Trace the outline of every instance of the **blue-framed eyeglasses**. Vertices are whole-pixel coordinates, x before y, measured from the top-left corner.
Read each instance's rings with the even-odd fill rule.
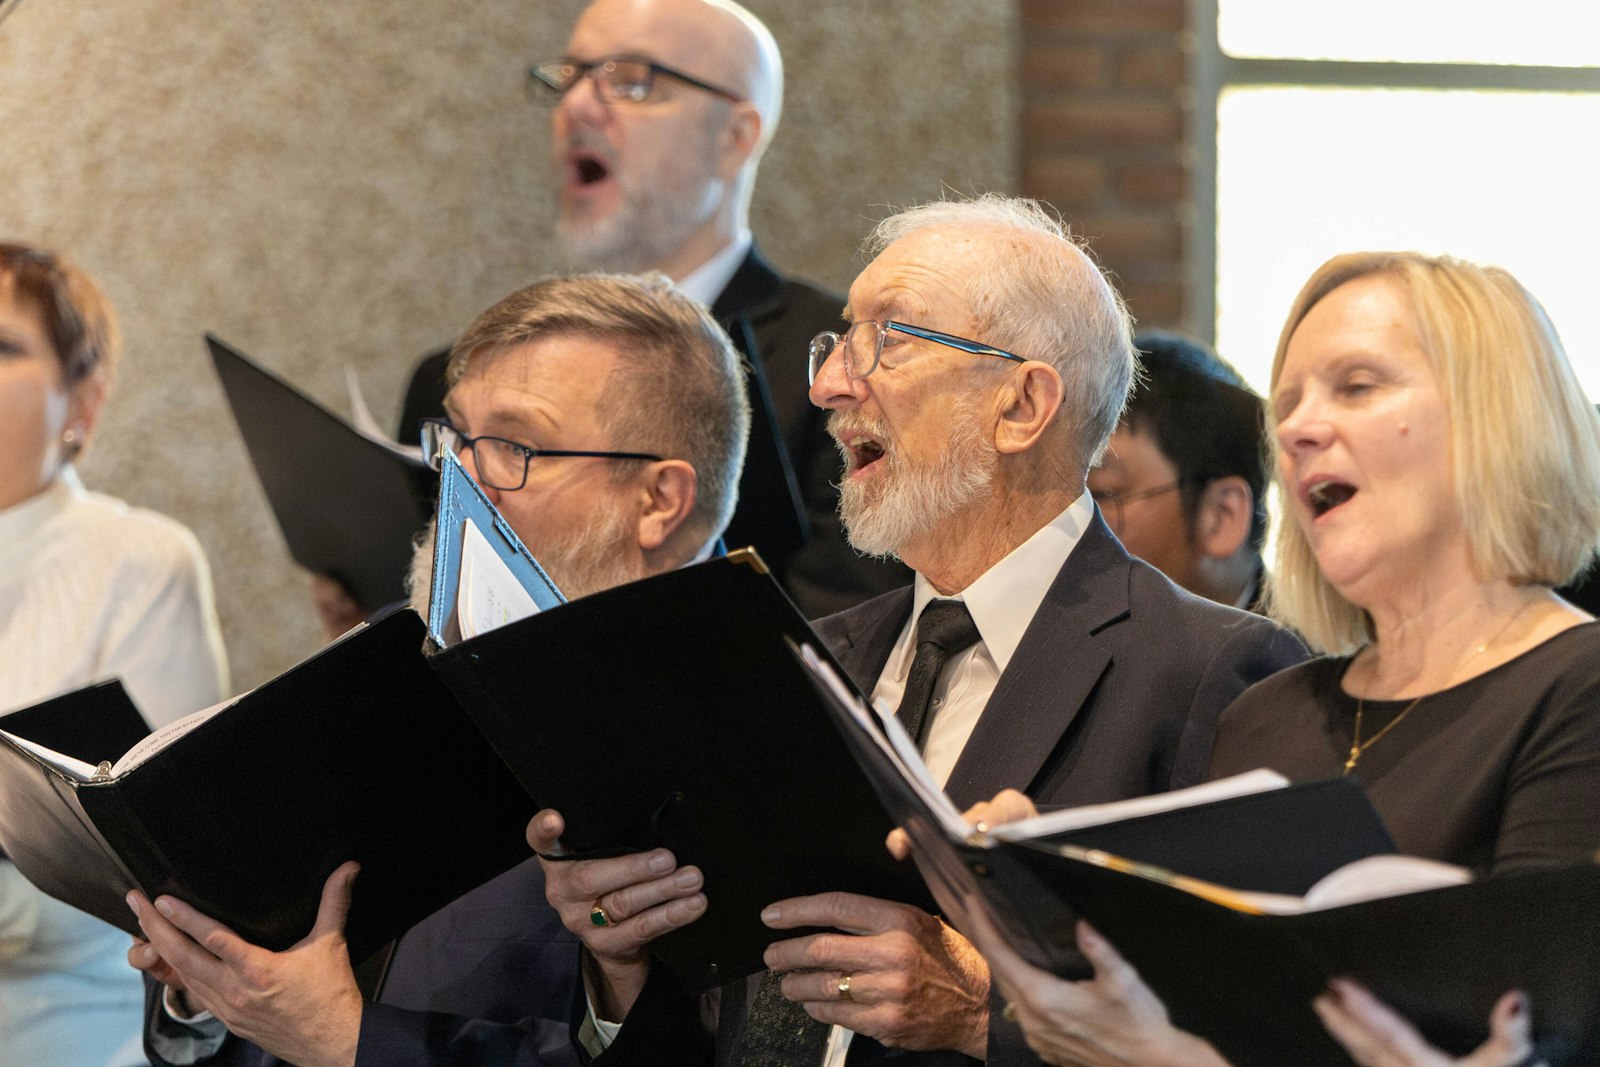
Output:
[[[810,343],[808,381],[814,384],[829,356],[841,349],[845,374],[850,380],[860,380],[869,376],[877,369],[889,335],[899,333],[929,341],[972,354],[991,356],[1017,362],[1027,362],[1024,357],[961,337],[910,325],[893,320],[861,320],[850,325],[842,334],[830,331],[819,334]]]
[[[602,98],[609,101],[641,103],[651,99],[657,76],[666,76],[736,103],[743,102],[742,97],[677,70],[642,57],[620,56],[585,62],[571,59],[564,59],[532,66],[528,72],[528,96],[533,102],[552,106],[586,76],[592,77]]]
[[[424,459],[435,472],[440,469],[442,451],[448,450],[458,455],[469,448],[472,452],[476,477],[480,484],[503,491],[517,491],[525,485],[530,462],[537,457],[589,457],[628,460],[660,461],[664,458],[655,454],[632,452],[540,449],[495,436],[471,436],[464,434],[447,421],[438,419],[424,419],[421,423],[421,443]]]

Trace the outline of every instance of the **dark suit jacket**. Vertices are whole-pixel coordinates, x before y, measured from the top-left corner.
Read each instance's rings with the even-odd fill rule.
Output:
[[[407,932],[397,945],[376,1003],[368,1003],[363,1012],[356,1067],[569,1067],[577,1061],[568,1027],[578,970],[578,945],[545,901],[543,876],[537,860],[531,859],[456,900]],[[283,1067],[282,1062],[247,1042],[229,1037],[215,1055],[199,1061],[209,1067]],[[147,1052],[158,1067],[171,1064],[151,1042],[150,1025],[178,1034],[183,1028],[159,1022],[159,1003],[148,1002]]]
[[[1123,550],[1098,514],[1053,582],[991,697],[946,786],[957,806],[964,808],[1010,786],[1025,791],[1044,807],[1106,802],[1198,784],[1206,779],[1215,724],[1223,708],[1252,683],[1306,657],[1299,640],[1264,619],[1193,596]],[[817,628],[855,682],[871,691],[912,608],[912,590],[902,589],[817,623]],[[723,988],[716,1063],[731,1063],[753,991],[754,981]],[[1018,1029],[992,1012],[989,1063],[1037,1063]],[[851,1044],[852,1066],[888,1058],[921,1066],[972,1062],[954,1053],[896,1054],[859,1035]],[[654,1012],[683,1011],[684,998],[663,997],[637,1006],[628,1021],[654,1025]],[[615,1045],[601,1061],[612,1063]]]
[[[711,309],[750,362],[749,390],[753,416],[750,450],[740,483],[739,502],[724,541],[731,548],[754,543],[803,612],[814,619],[910,582],[910,572],[900,564],[863,558],[848,546],[836,510],[843,461],[825,429],[826,413],[810,404],[807,374],[809,342],[817,333],[842,326],[843,297],[798,280],[782,278],[753,247]],[[419,420],[442,414],[447,350],[427,356],[415,371],[406,395],[399,434],[402,440],[415,440]]]

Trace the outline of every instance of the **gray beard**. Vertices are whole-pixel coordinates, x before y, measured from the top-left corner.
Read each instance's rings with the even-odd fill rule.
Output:
[[[906,543],[935,529],[939,524],[991,491],[999,456],[980,434],[975,410],[961,408],[951,426],[946,447],[932,463],[909,466],[892,449],[878,462],[890,464],[875,492],[848,478],[841,487],[839,510],[851,546],[863,554],[879,558],[899,558]]]
[[[530,549],[560,591],[572,600],[644,577],[630,564],[629,541],[632,530],[619,509],[595,516],[571,539],[549,539],[537,550]],[[418,537],[407,581],[411,607],[426,620],[430,603],[435,545],[435,524],[431,520],[425,531]]]

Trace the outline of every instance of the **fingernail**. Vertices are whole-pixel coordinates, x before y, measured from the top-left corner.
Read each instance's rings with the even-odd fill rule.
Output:
[[[173,915],[174,911],[172,903],[165,898],[160,898],[155,901],[155,907],[158,912],[169,918]]]
[[[557,818],[553,815],[547,815],[541,822],[541,828],[547,832],[555,832],[557,825]]]
[[[653,853],[646,862],[649,870],[656,873],[663,873],[671,869],[673,865],[673,858],[669,853]]]
[[[1526,995],[1519,992],[1515,997],[1510,1010],[1510,1014],[1512,1018],[1519,1018],[1527,1008],[1527,999]]]
[[[1079,929],[1079,935],[1081,940],[1086,944],[1093,947],[1100,947],[1106,944],[1103,938],[1091,927],[1086,923],[1081,923]]]
[[[769,906],[762,911],[760,916],[762,921],[767,924],[771,924],[778,921],[782,918],[782,909],[776,906]]]
[[[675,885],[684,888],[691,888],[699,884],[700,876],[699,872],[694,870],[685,870],[679,872],[673,879]]]
[[[139,912],[139,909],[136,892],[130,890],[125,897],[125,901],[131,910],[136,916]]]

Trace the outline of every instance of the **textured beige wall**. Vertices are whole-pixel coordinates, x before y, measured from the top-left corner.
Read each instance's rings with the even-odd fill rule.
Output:
[[[319,643],[302,576],[291,564],[229,418],[199,337],[207,329],[231,340],[341,412],[343,363],[355,365],[379,419],[392,422],[410,365],[420,353],[449,340],[479,309],[555,264],[544,118],[524,100],[521,77],[528,61],[557,54],[581,1],[507,0],[27,0],[0,27],[0,233],[66,251],[100,278],[120,310],[128,343],[123,376],[84,472],[90,485],[173,515],[194,528],[209,553],[237,687],[257,684]],[[1015,187],[1015,17],[1010,0],[751,0],[749,7],[769,22],[785,53],[789,82],[783,126],[765,164],[753,225],[770,255],[788,269],[843,287],[854,273],[856,243],[885,207],[938,196],[942,184],[962,192]]]

